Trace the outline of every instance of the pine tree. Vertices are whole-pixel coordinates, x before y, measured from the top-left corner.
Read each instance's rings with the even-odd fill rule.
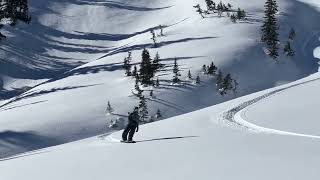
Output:
[[[114,110],[111,105],[109,101],[108,100],[106,111],[108,115],[112,114],[114,111]]]
[[[278,13],[278,8],[276,0],[267,0],[265,4],[265,13],[264,20],[262,28],[262,36],[261,40],[266,43],[268,51],[269,51],[269,56],[275,59],[279,56],[278,51],[279,47],[278,46],[278,41],[279,43],[278,37],[279,35],[277,31],[278,29],[277,21],[276,16],[277,11]]]
[[[132,70],[131,75],[135,77],[136,76],[138,71],[137,72],[137,68],[135,64],[133,71]]]
[[[205,0],[207,6],[207,10],[208,12],[213,11],[214,11],[214,5],[213,7],[214,3],[212,0]]]
[[[208,72],[207,73],[211,75],[215,75],[217,70],[217,68],[214,64],[213,62],[212,62],[209,67],[208,70]]]
[[[179,77],[180,75],[179,71],[180,72],[179,68],[176,57],[174,61],[173,74],[174,72],[173,81],[172,79],[173,83],[179,83],[180,81]]]
[[[139,76],[140,75],[136,74],[135,79],[135,89],[137,93],[138,98],[139,97],[142,96],[143,90],[140,89],[139,80]]]
[[[192,7],[196,8],[196,12],[198,12],[202,18],[205,18],[203,14],[205,12],[201,9],[200,4],[196,4],[198,5]]]
[[[150,32],[152,36],[151,38],[153,41],[155,48],[157,46],[157,42],[156,35],[154,31],[155,30],[151,30]]]
[[[144,96],[140,96],[139,108],[139,112],[140,118],[142,122],[146,122],[146,118],[148,118],[148,110],[146,100]]]
[[[233,89],[232,89],[234,94],[238,93],[237,92],[238,86],[239,84],[234,78],[233,82],[234,86],[233,84]]]
[[[208,66],[204,65],[202,67],[202,72],[205,74],[207,74],[207,67]]]
[[[153,90],[151,90],[150,93],[150,97],[154,97]]]
[[[223,75],[221,71],[219,70],[217,75],[216,78],[216,85],[218,89],[222,88],[223,79]]]
[[[123,65],[124,70],[125,68],[126,73],[124,73],[128,76],[131,76],[131,64],[130,64],[132,60],[131,53],[132,52],[128,52],[128,57],[124,58]]]
[[[157,118],[155,119],[159,119],[163,117],[162,116],[160,109],[158,109],[155,116]]]
[[[158,71],[159,71],[160,67],[161,69],[163,65],[160,63],[160,56],[158,52],[157,52],[152,62],[153,70],[154,68],[154,73]]]
[[[142,53],[142,61],[140,65],[140,72],[139,76],[141,84],[146,85],[152,85],[153,83],[152,79],[154,76],[154,70],[151,61],[150,55],[148,50],[146,49],[144,49]]]
[[[291,43],[288,41],[287,41],[284,47],[284,54],[286,54],[288,56],[294,56],[295,54],[294,50],[291,48]]]
[[[187,78],[188,76],[188,79],[192,79],[192,75],[190,69],[188,72]]]
[[[224,78],[223,83],[223,87],[225,91],[230,90],[234,89],[233,88],[233,79],[232,79],[230,74],[226,74],[228,75]]]
[[[196,84],[198,84],[202,81],[200,81],[200,77],[201,76],[197,75],[196,80]]]
[[[232,14],[230,17],[230,18],[233,23],[236,23],[237,21],[237,19],[235,14]]]
[[[164,30],[163,32],[164,28],[162,25],[159,25],[160,32],[160,36],[164,36]]]
[[[296,33],[294,29],[295,28],[291,28],[290,32],[289,33],[289,38],[292,42],[293,41],[296,35]]]
[[[159,79],[157,77],[156,83],[156,87],[159,87],[160,85]]]

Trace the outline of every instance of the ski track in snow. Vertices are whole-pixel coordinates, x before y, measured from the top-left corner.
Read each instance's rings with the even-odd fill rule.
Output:
[[[248,101],[242,103],[228,110],[221,113],[218,118],[218,121],[225,125],[230,127],[234,127],[249,131],[256,133],[276,134],[281,135],[295,136],[311,138],[318,139],[320,139],[320,136],[304,134],[285,131],[274,129],[259,126],[255,124],[248,122],[245,117],[245,113],[248,108],[248,107],[253,106],[259,102],[269,99],[273,96],[295,87],[315,81],[320,80],[320,78],[315,78],[317,79],[314,79],[299,83],[288,86],[283,88],[277,89],[258,97]]]

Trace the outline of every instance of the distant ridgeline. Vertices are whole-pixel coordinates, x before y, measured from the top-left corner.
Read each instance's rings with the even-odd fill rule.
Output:
[[[0,0],[0,22],[1,20],[0,28],[4,26],[5,25],[9,25],[13,26],[16,25],[19,20],[21,21],[29,24],[31,20],[31,16],[29,14],[28,4],[28,0]],[[0,34],[1,38],[5,38],[6,37],[2,34]]]

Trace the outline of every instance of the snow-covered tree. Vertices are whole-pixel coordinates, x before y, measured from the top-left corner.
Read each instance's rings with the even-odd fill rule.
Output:
[[[235,95],[237,93],[237,89],[238,89],[239,84],[234,78],[233,83],[233,89],[232,90]]]
[[[140,120],[143,122],[146,122],[146,120],[148,117],[148,111],[147,104],[146,100],[144,96],[140,96],[139,109]]]
[[[210,11],[213,12],[215,8],[215,3],[211,0],[205,0],[207,7],[207,11],[210,12]]]
[[[124,68],[126,72],[124,73],[128,76],[131,76],[131,64],[130,64],[132,60],[131,52],[128,52],[128,57],[124,58],[123,64],[123,68]]]
[[[153,80],[152,79],[154,76],[154,69],[151,60],[149,52],[147,49],[144,49],[142,53],[142,61],[140,65],[140,72],[139,76],[141,84],[146,85],[151,85],[153,84]]]
[[[223,80],[223,75],[221,71],[219,70],[216,77],[216,85],[219,90],[222,86]]]
[[[160,36],[164,36],[164,26],[163,25],[159,25],[160,32]]]
[[[269,56],[275,59],[279,56],[278,51],[279,48],[278,45],[279,40],[278,39],[279,34],[278,33],[278,28],[276,14],[278,11],[278,6],[276,0],[267,0],[265,4],[265,12],[264,21],[262,27],[262,35],[261,40],[266,43],[268,51],[269,51]]]
[[[174,75],[172,81],[174,83],[179,83],[180,82],[179,75],[180,77],[180,72],[178,62],[177,64],[177,59],[175,58],[174,62],[173,71]]]
[[[111,115],[114,111],[114,110],[111,105],[110,101],[108,101],[106,111],[107,115]]]
[[[150,97],[153,98],[154,97],[153,90],[150,90]]]
[[[234,23],[238,22],[237,21],[237,18],[235,14],[232,14],[230,17],[231,21]]]

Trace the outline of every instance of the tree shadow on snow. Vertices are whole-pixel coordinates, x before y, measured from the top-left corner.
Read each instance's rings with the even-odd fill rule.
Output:
[[[0,132],[0,158],[4,158],[20,153],[33,150],[56,145],[63,143],[58,140],[53,138],[40,135],[34,132],[23,132],[7,131],[3,131],[5,132]]]

